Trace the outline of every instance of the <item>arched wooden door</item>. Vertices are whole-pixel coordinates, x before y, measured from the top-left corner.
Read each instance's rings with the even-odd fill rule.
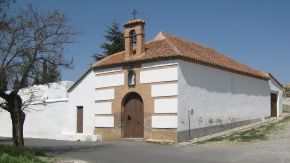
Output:
[[[129,138],[143,138],[144,128],[144,115],[143,102],[141,96],[136,93],[130,93],[126,98],[124,102],[124,110],[123,114],[124,122],[124,137]]]

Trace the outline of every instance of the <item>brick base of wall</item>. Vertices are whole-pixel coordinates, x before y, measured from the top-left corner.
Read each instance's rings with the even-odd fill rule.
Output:
[[[152,129],[151,134],[151,139],[154,139],[168,141],[177,142],[177,130],[175,129]]]
[[[113,128],[95,128],[94,133],[95,135],[99,135],[102,136],[102,140],[112,140],[114,139],[114,135]]]
[[[145,139],[152,139],[168,141],[177,142],[177,134],[176,129],[152,129],[151,132],[151,136],[147,136],[143,138]],[[117,131],[116,129],[112,128],[100,128],[96,127],[93,134],[102,136],[102,140],[106,141],[111,140],[117,140],[122,138],[121,133],[121,131]]]

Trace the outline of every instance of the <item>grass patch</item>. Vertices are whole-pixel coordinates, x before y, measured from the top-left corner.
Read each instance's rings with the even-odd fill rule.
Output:
[[[30,149],[23,147],[17,147],[9,145],[0,145],[0,163],[40,163],[46,163],[48,162],[41,159],[39,158],[43,157],[47,157],[45,153],[41,151],[37,150]]]
[[[273,123],[266,124],[262,126],[254,128],[244,131],[236,132],[232,134],[228,135],[220,136],[212,138],[207,140],[197,142],[194,144],[204,144],[208,142],[228,141],[245,142],[247,142],[255,140],[266,140],[267,138],[267,134],[279,131],[283,129],[285,127],[286,123],[290,122],[290,116],[288,116],[277,122]]]

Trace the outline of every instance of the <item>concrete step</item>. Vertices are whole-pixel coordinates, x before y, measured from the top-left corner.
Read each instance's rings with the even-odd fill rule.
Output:
[[[120,140],[129,141],[136,141],[143,142],[144,140],[144,138],[123,138]]]

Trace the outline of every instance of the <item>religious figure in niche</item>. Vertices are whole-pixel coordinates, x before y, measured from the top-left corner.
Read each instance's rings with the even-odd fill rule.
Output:
[[[131,69],[128,73],[128,86],[131,87],[136,85],[136,75],[134,71],[132,70]]]

